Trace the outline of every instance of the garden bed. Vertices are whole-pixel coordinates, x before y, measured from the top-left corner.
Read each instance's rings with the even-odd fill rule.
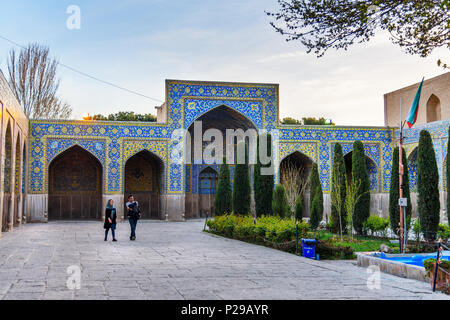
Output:
[[[436,284],[436,290],[441,291],[447,294],[450,294],[450,261],[446,260],[442,260],[437,271]],[[426,270],[427,276],[429,277],[431,285],[433,286],[434,279],[434,275],[436,264],[436,259],[429,259],[424,262],[424,267]]]
[[[283,219],[275,216],[261,217],[255,220],[252,216],[246,216],[224,215],[208,220],[207,224],[209,228],[209,232],[222,236],[234,239],[265,246],[295,254],[296,252],[296,224],[294,220],[290,219]],[[344,236],[342,240],[339,236],[325,231],[311,232],[307,223],[303,221],[299,223],[299,239],[298,243],[299,247],[298,251],[300,254],[302,249],[301,244],[301,238],[314,238],[319,240],[316,251],[320,259],[330,260],[335,259],[356,259],[355,253],[362,251],[374,251],[379,250],[381,243],[390,246],[394,251],[398,249],[398,245],[392,243],[387,239],[372,239],[369,237],[350,237]]]

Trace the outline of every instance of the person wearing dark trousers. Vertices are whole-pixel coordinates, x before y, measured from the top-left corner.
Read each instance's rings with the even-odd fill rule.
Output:
[[[127,215],[130,225],[131,229],[130,240],[134,241],[135,239],[136,241],[136,229],[137,221],[139,220],[140,216],[140,212],[138,202],[134,200],[134,196],[129,194],[128,198],[128,202],[126,204],[127,211]]]
[[[115,236],[116,224],[117,215],[116,210],[114,207],[114,203],[112,199],[110,199],[107,204],[105,212],[105,220],[104,225],[105,233],[105,237],[104,241],[107,241],[107,238],[109,230],[111,229],[111,231],[113,239],[112,241],[117,241]]]

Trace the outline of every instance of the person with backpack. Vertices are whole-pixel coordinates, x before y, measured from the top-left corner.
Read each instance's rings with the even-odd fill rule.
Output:
[[[140,211],[138,202],[134,200],[134,196],[129,194],[128,198],[128,202],[126,204],[127,211],[127,215],[130,225],[131,229],[130,240],[134,241],[135,239],[136,241],[136,228],[137,222],[140,218]]]

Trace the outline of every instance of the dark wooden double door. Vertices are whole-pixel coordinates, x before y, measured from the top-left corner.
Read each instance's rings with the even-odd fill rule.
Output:
[[[160,219],[160,177],[162,165],[160,161],[154,155],[147,151],[141,151],[126,161],[125,170],[125,200],[131,193],[138,203],[141,211],[141,218],[146,219]]]
[[[135,199],[139,204],[141,212],[141,219],[160,219],[160,205],[159,198],[160,198],[158,193],[148,192],[132,192]]]
[[[102,167],[98,160],[88,152],[78,146],[74,146],[63,153],[53,160],[49,168],[49,185],[48,216],[49,220],[99,220],[102,216]]]

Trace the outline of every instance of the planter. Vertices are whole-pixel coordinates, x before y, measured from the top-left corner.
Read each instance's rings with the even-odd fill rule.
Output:
[[[437,269],[436,290],[438,291],[442,291],[448,294],[450,293],[450,270],[444,270],[447,272],[443,272],[442,267]],[[430,278],[431,287],[433,287],[434,279],[434,275],[435,271],[436,263],[433,263],[429,274]]]

